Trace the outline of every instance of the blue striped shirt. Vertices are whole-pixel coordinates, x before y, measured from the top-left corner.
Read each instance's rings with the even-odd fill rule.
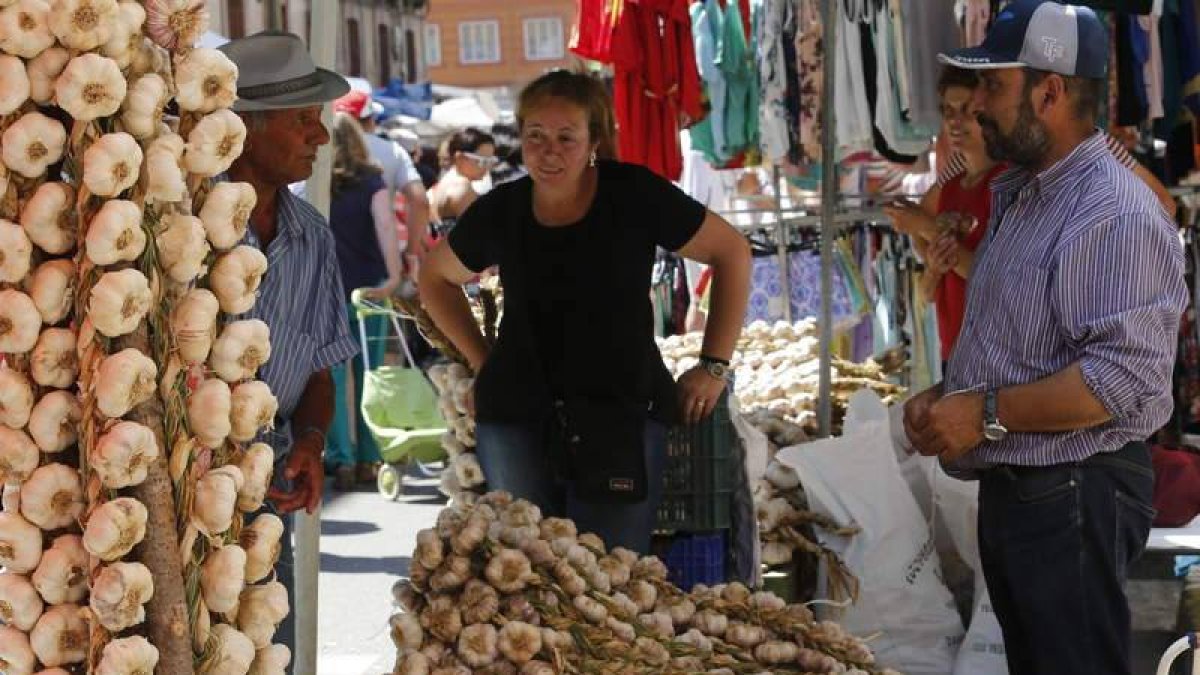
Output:
[[[260,440],[272,446],[277,458],[287,453],[291,446],[290,420],[312,374],[352,358],[360,347],[350,331],[332,231],[325,219],[314,207],[283,188],[278,192],[276,236],[263,252],[268,260],[268,270],[261,283],[255,305],[251,311],[237,318],[258,318],[270,327],[271,355],[257,376],[269,385],[279,404],[274,429],[263,434]],[[248,228],[243,243],[263,249],[252,228]]]
[[[982,391],[1038,381],[1079,362],[1088,387],[1111,414],[1111,421],[1093,429],[1053,434],[1011,434],[1001,443],[983,443],[953,468],[967,470],[998,464],[1037,466],[1079,461],[1097,453],[1115,451],[1130,441],[1145,440],[1167,422],[1173,408],[1172,377],[1180,318],[1187,301],[1181,243],[1176,229],[1149,188],[1109,153],[1099,132],[1077,147],[1068,157],[1036,176],[1023,169],[1013,169],[994,179],[991,218],[987,234],[978,251],[969,284],[964,326],[948,365],[944,391]]]

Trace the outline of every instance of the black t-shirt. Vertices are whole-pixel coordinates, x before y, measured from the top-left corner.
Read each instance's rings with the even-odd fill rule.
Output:
[[[475,398],[480,421],[523,421],[538,413],[547,397],[600,392],[593,380],[609,376],[641,381],[635,370],[655,369],[652,397],[662,397],[661,359],[653,349],[653,331],[649,295],[655,247],[678,251],[696,235],[707,209],[668,181],[639,165],[600,161],[596,197],[582,221],[565,226],[547,227],[537,223],[532,210],[532,180],[526,177],[498,186],[475,201],[448,236],[449,246],[468,269],[478,272],[498,264],[505,293],[505,317],[500,327],[498,343],[480,375]],[[631,365],[625,370],[618,366],[606,372],[602,364],[613,361]],[[629,396],[641,396],[633,382],[629,382]]]

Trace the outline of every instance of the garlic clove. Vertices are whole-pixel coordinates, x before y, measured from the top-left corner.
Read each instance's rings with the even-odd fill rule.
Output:
[[[24,229],[16,223],[0,219],[0,282],[14,283],[22,281],[29,272],[31,265],[31,258],[33,246]]]
[[[273,473],[274,455],[272,448],[264,443],[256,443],[248,447],[238,463],[244,478],[244,484],[238,493],[237,508],[244,513],[250,513],[258,510],[263,506]]]
[[[142,210],[136,203],[126,200],[113,199],[105,202],[89,225],[85,242],[85,250],[88,257],[94,264],[100,266],[133,261],[140,256],[146,246],[146,237],[142,227]]]
[[[180,214],[171,214],[165,218],[166,228],[157,234],[156,238],[160,262],[170,278],[178,283],[187,284],[204,272],[206,259],[210,249],[200,219],[193,216]]]
[[[0,618],[5,624],[27,632],[35,626],[44,609],[44,602],[28,578],[22,575],[13,573],[0,574]]]
[[[20,222],[31,242],[48,253],[58,255],[70,252],[76,246],[76,234],[73,224],[73,210],[75,195],[73,188],[65,183],[55,182],[41,184],[23,208],[20,215]]]
[[[53,605],[82,602],[87,595],[88,587],[89,554],[83,546],[81,536],[69,534],[57,537],[50,548],[44,552],[32,576],[33,585],[46,603]]]
[[[48,393],[41,398],[31,411],[28,429],[30,436],[42,451],[48,453],[58,453],[75,444],[77,437],[78,424],[82,417],[82,408],[76,396],[68,391],[59,390]]]
[[[233,390],[231,400],[231,426],[230,439],[241,442],[249,442],[263,429],[273,428],[275,415],[278,409],[278,402],[266,382],[255,380],[238,384]]]
[[[24,374],[7,367],[0,367],[0,423],[14,430],[22,429],[27,423],[34,403],[32,386]],[[13,441],[0,437],[0,446],[7,445]],[[0,479],[4,478],[2,469],[0,471]],[[6,449],[0,448],[0,454],[4,453]]]
[[[222,51],[208,48],[198,48],[185,53],[177,59],[176,68],[177,101],[181,110],[204,114],[232,106],[237,97],[237,84],[238,68]]]
[[[246,583],[257,583],[271,574],[280,554],[282,537],[284,530],[283,522],[279,517],[269,513],[262,513],[255,518],[249,526],[242,529],[238,541],[247,554],[245,577]]]
[[[236,545],[227,545],[209,553],[201,566],[200,579],[202,596],[207,607],[211,611],[223,614],[232,612],[237,608],[241,594],[245,587],[245,571],[247,555],[244,549]]]
[[[95,577],[91,587],[90,607],[101,625],[113,632],[118,632],[139,624],[145,620],[145,604],[153,594],[153,581],[149,569],[140,562],[116,562],[102,568]]]
[[[71,259],[54,259],[41,264],[33,273],[29,294],[35,305],[44,324],[53,325],[63,321],[73,309],[76,267]]]
[[[248,675],[285,675],[291,659],[291,650],[284,645],[274,644],[258,650]]]
[[[167,132],[154,139],[145,152],[145,165],[142,171],[142,178],[146,184],[146,200],[152,203],[175,203],[183,200],[187,189],[184,177],[182,161],[185,145],[183,139],[176,134]]]
[[[256,292],[267,269],[267,259],[257,248],[247,245],[241,245],[219,257],[214,265],[209,278],[210,286],[220,302],[221,310],[229,314],[238,315],[249,311],[254,305]]]
[[[62,158],[66,142],[66,132],[62,124],[51,118],[38,112],[28,112],[5,130],[0,138],[0,158],[7,168],[18,173],[27,178],[37,178],[44,174],[49,166],[56,163]]]
[[[0,626],[0,667],[6,675],[32,675],[36,666],[37,658],[30,646],[29,639],[25,632],[11,626]]]
[[[89,629],[81,614],[79,606],[73,605],[60,605],[48,608],[30,634],[30,646],[40,662],[46,667],[55,667],[84,662],[89,642]]]
[[[257,319],[234,321],[224,327],[218,339],[214,342],[210,359],[210,365],[215,373],[226,382],[233,383],[255,377],[257,370],[270,358],[270,330],[266,323]]]
[[[27,520],[45,531],[51,531],[66,528],[74,525],[82,514],[86,504],[79,472],[71,467],[61,464],[48,464],[36,469],[21,488],[21,513]]]
[[[30,98],[40,105],[47,105],[54,99],[54,84],[70,60],[70,54],[66,49],[56,46],[50,46],[28,62],[26,66],[27,75],[30,83]]]
[[[105,561],[114,561],[124,556],[145,537],[147,518],[148,514],[145,506],[135,499],[126,497],[121,497],[105,503],[95,510],[89,518],[83,536],[84,547],[93,555]]]
[[[37,527],[15,512],[0,512],[0,564],[8,571],[23,574],[29,573],[36,569],[42,554],[42,533]]]
[[[200,383],[187,399],[189,426],[193,434],[200,443],[206,447],[215,449],[221,446],[229,435],[231,430],[231,417],[232,395],[229,386],[219,379],[207,379]]]
[[[192,513],[192,521],[199,531],[210,536],[215,536],[225,532],[232,526],[232,519],[235,513],[238,492],[244,482],[241,471],[236,466],[226,465],[207,472],[196,484]]]
[[[120,675],[149,674],[154,672],[159,659],[159,652],[147,639],[141,636],[134,636],[112,640],[104,647],[100,661],[95,671],[95,675]]]
[[[30,365],[32,378],[41,386],[63,389],[71,387],[78,378],[79,366],[76,348],[76,335],[68,328],[48,328],[42,332],[32,352]]]
[[[150,309],[152,299],[148,281],[142,273],[133,268],[103,274],[92,290],[88,306],[88,317],[100,333],[107,337],[119,337],[135,330]]]
[[[55,39],[49,28],[48,19],[50,7],[44,0],[18,0],[0,12],[0,50],[25,59],[34,59],[54,44]]]
[[[12,289],[0,290],[0,353],[22,354],[31,351],[34,347],[40,334],[41,323],[40,316],[33,301],[28,295]]]
[[[122,421],[110,428],[97,442],[90,457],[89,465],[97,474],[106,488],[117,489],[141,484],[146,479],[150,465],[156,460],[159,454],[158,442],[154,433],[150,428],[134,422]]]
[[[215,624],[212,629],[212,635],[215,639],[217,647],[215,656],[205,664],[205,668],[199,671],[200,675],[224,675],[236,673],[248,673],[256,655],[256,647],[249,637],[228,624]]]
[[[248,183],[222,182],[215,185],[205,200],[198,215],[203,223],[210,242],[216,250],[229,250],[242,241],[246,232],[250,215],[257,202],[257,196],[252,186]]]
[[[206,289],[191,289],[183,297],[172,312],[171,328],[179,354],[185,363],[192,364],[202,363],[208,358],[216,330],[216,320],[220,309],[218,300],[212,292]]]
[[[92,193],[104,197],[115,197],[137,183],[143,160],[143,152],[136,139],[128,133],[118,132],[103,135],[84,152],[84,169],[83,182]]]
[[[157,367],[153,360],[135,348],[127,348],[117,353],[108,356],[101,362],[94,386],[97,407],[101,413],[110,418],[120,418],[142,403],[150,399],[155,393],[157,377]]]
[[[4,87],[0,89],[0,115],[9,115],[21,107],[30,96],[30,84],[24,63],[15,56],[7,54],[0,54],[0,82],[4,82]],[[4,27],[5,23],[4,18],[12,8],[5,9],[0,15],[0,28]],[[4,42],[3,36],[0,36],[0,43]]]

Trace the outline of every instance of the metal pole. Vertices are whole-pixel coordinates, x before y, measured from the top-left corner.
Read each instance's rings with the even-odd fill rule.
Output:
[[[772,172],[774,186],[776,225],[778,233],[777,240],[780,271],[784,302],[784,316],[786,321],[790,323],[794,320],[791,305],[791,287],[789,251],[789,237],[788,226],[784,220],[781,201],[782,197],[781,177],[778,165],[774,165]]]
[[[295,675],[316,675],[318,662],[318,586],[320,570],[320,552],[319,547],[321,514],[319,506],[311,516],[301,510],[295,514],[295,608],[296,641],[293,662]],[[313,172],[306,185],[306,196],[312,205],[328,219],[330,204],[330,180],[332,164],[332,147],[327,144],[319,149]],[[316,30],[311,37],[310,48],[314,63],[319,67],[336,70],[336,30]],[[338,0],[312,0],[312,18],[314,26],[337,26]],[[332,123],[332,108],[326,105],[321,118],[328,128]]]
[[[832,378],[832,274],[837,194],[837,174],[835,110],[834,89],[836,85],[836,49],[839,6],[837,0],[825,0],[822,4],[824,74],[822,93],[822,172],[820,256],[821,262],[821,307],[819,321],[820,332],[818,409],[819,437],[830,436],[832,425],[831,388]]]

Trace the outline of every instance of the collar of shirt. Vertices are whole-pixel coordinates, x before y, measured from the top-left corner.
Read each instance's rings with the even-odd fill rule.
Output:
[[[1093,165],[1095,161],[1108,152],[1104,134],[1097,130],[1074,149],[1068,156],[1036,175],[1024,168],[1014,167],[997,176],[992,185],[993,194],[1002,201],[1032,193],[1040,196],[1049,197],[1071,184],[1071,180],[1075,175]]]

